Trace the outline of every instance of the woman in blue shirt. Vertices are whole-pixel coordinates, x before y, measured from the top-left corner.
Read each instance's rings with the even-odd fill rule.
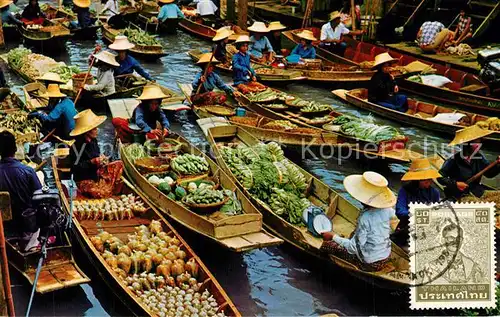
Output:
[[[192,84],[193,90],[191,97],[192,104],[201,105],[221,105],[227,100],[226,95],[227,94],[234,96],[239,94],[235,90],[226,84],[214,70],[214,65],[220,62],[214,58],[210,61],[212,55],[210,52],[202,55],[196,64],[202,68],[202,71],[198,73]],[[213,91],[217,88],[223,91],[220,92]]]
[[[169,19],[184,19],[185,17],[184,15],[175,2],[175,0],[159,0],[159,4],[161,7],[158,16],[158,20],[162,23],[166,22]]]
[[[128,54],[128,50],[136,46],[134,44],[129,42],[126,36],[120,35],[121,36],[116,36],[114,42],[108,46],[109,48],[117,52],[118,56],[117,60],[120,65],[114,71],[114,75],[117,76],[131,74],[135,71],[140,75],[146,79],[151,81],[153,79],[150,75],[140,64],[137,60]]]
[[[249,51],[251,58],[263,63],[268,62],[272,62],[274,55],[274,51],[272,46],[268,38],[264,34],[269,32],[269,31],[263,22],[254,22],[254,24],[248,28],[248,31],[252,32],[252,36],[250,38],[250,42],[251,40]]]
[[[300,38],[300,43],[295,46],[291,53],[287,58],[287,61],[291,63],[297,63],[305,59],[315,59],[316,55],[316,50],[312,45],[312,41],[317,41],[312,32],[308,30],[304,30],[296,35]]]
[[[91,0],[73,0],[74,8],[73,6],[73,11],[77,13],[77,17],[78,23],[74,21],[71,22],[70,25],[71,28],[86,28],[91,26],[94,25],[95,20],[92,18],[90,13],[89,8],[91,4]]]
[[[14,1],[6,0],[2,0],[4,1],[0,1],[0,13],[2,20],[3,24],[24,25],[24,23],[15,17],[11,10],[10,6],[13,2]]]
[[[256,81],[256,74],[250,63],[250,55],[248,51],[249,47],[250,38],[246,35],[240,35],[235,42],[235,45],[238,50],[238,53],[234,54],[232,58],[233,77],[234,85],[245,84],[251,81]]]

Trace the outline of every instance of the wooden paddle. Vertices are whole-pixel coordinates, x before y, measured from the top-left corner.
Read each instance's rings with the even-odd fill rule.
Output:
[[[206,76],[209,68],[214,57],[215,49],[212,52],[210,59],[204,71],[203,78],[204,76],[206,81]],[[200,79],[200,85],[198,87],[195,95],[198,95],[200,91],[202,86],[205,83],[201,82],[201,77]]]
[[[496,166],[498,164],[498,160],[495,160],[495,161],[491,163],[482,170],[477,173],[466,181],[466,184],[469,184],[477,180],[482,177],[482,175],[492,168]]]
[[[74,101],[75,106],[77,102],[80,97],[82,92],[84,88],[84,86],[87,81],[88,77],[95,62],[95,57],[93,56],[91,58],[91,62],[89,66],[88,70],[84,78],[84,80],[82,86],[79,90],[74,100]],[[100,49],[99,45],[98,47],[97,45],[92,55],[96,54]]]

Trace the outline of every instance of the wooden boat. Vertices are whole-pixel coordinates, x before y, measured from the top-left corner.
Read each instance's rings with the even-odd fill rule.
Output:
[[[68,27],[69,21],[77,21],[77,16],[74,12],[67,10],[63,8],[56,8],[49,5],[45,4],[42,9],[48,19],[55,23],[65,25],[63,26]],[[97,36],[97,31],[102,27],[98,24],[97,24],[84,28],[69,29],[75,40],[94,40]],[[92,12],[90,17],[95,18],[95,16]]]
[[[164,22],[151,21],[151,18],[143,14],[138,14],[137,20],[140,26],[147,32],[157,34],[176,34],[177,30],[180,19],[168,19]]]
[[[171,218],[187,228],[198,233],[232,251],[239,252],[279,244],[283,241],[267,233],[262,227],[262,215],[239,189],[235,191],[237,197],[242,204],[243,214],[228,217],[220,213],[216,213],[208,215],[201,215],[192,211],[185,206],[171,199],[161,192],[146,179],[129,159],[121,146],[120,150],[126,173],[131,180],[155,206]],[[235,185],[226,173],[221,170],[210,158],[182,137],[177,137],[182,144],[182,152],[204,157],[209,164],[210,174],[217,179],[222,188],[235,189]]]
[[[167,55],[162,45],[142,45],[134,43],[135,47],[129,50],[131,54],[137,57],[150,60],[154,60],[158,59]],[[112,43],[115,37],[121,33],[121,30],[114,29],[110,27],[107,23],[103,23],[103,39],[110,43]]]
[[[208,129],[208,140],[221,168],[230,175],[238,186],[263,213],[265,225],[269,230],[298,249],[320,258],[326,259],[359,277],[370,280],[384,287],[407,287],[410,283],[409,277],[404,274],[409,268],[409,258],[406,252],[393,243],[390,261],[393,271],[388,273],[384,272],[364,272],[351,263],[334,256],[327,257],[320,250],[322,239],[314,236],[303,226],[294,225],[286,221],[274,212],[269,206],[253,196],[236,178],[224,160],[218,147],[230,143],[236,143],[251,146],[258,144],[259,140],[239,126],[224,126]],[[295,164],[298,170],[304,175],[308,184],[306,191],[306,196],[311,203],[317,206],[327,206],[326,215],[331,220],[335,232],[348,238],[356,227],[356,223],[360,213],[359,209],[325,184]]]
[[[14,111],[24,110],[25,106],[23,102],[16,93],[11,90],[10,88],[4,87],[5,88],[0,88],[0,113],[4,113]]]
[[[45,20],[44,24],[41,28],[37,29],[31,29],[35,26],[23,26],[19,27],[19,30],[24,39],[25,43],[29,46],[33,46],[42,51],[49,51],[54,52],[59,51],[65,48],[65,44],[72,35],[69,29],[60,24],[47,20]]]
[[[449,134],[454,135],[456,131],[471,125],[482,121],[486,121],[489,117],[469,112],[461,111],[413,99],[408,98],[409,110],[405,113],[386,108],[377,104],[368,101],[368,93],[367,89],[356,89],[349,91],[339,89],[332,92],[336,96],[360,108],[366,109],[385,117],[395,120],[401,123],[405,123],[426,129]],[[444,121],[442,117],[448,114],[462,114],[463,117],[459,123],[449,123]],[[498,145],[500,141],[500,132],[496,132],[485,139],[493,144]]]
[[[186,18],[179,21],[178,26],[184,31],[191,34],[208,41],[212,41],[212,39],[216,33],[216,29],[208,25],[204,25],[202,17],[196,16],[197,17],[186,16]]]
[[[256,64],[253,64],[252,67],[254,67],[258,79],[263,82],[287,84],[306,79],[302,75],[300,71],[279,69]],[[198,61],[202,54],[207,53],[199,49],[195,49],[188,51],[188,54],[194,62]],[[216,69],[227,74],[232,74],[232,66],[220,63],[215,65]]]
[[[123,240],[127,239],[127,234],[135,233],[135,227],[141,225],[148,225],[153,220],[161,222],[162,229],[168,236],[177,238],[180,242],[180,246],[183,251],[187,253],[188,258],[194,258],[200,269],[200,273],[199,281],[203,281],[202,290],[208,289],[227,316],[241,316],[237,309],[231,300],[215,278],[201,260],[177,232],[164,218],[157,209],[150,204],[145,196],[126,180],[124,180],[125,184],[121,194],[133,194],[144,202],[147,211],[138,217],[128,220],[97,221],[89,220],[79,220],[73,216],[73,232],[76,239],[93,265],[98,271],[102,278],[113,292],[122,302],[127,307],[137,316],[151,316],[155,315],[140,299],[137,295],[128,288],[124,281],[107,263],[91,241],[91,238],[96,235],[99,231],[104,230]],[[64,207],[67,213],[70,214],[70,203],[68,199],[67,193],[62,183],[64,176],[57,171],[54,174]],[[54,157],[51,163],[55,166],[57,164]]]
[[[436,74],[444,76],[453,82],[441,87],[435,87],[407,79],[407,76],[398,76],[398,84],[401,89],[452,105],[476,112],[498,115],[500,112],[500,99],[490,95],[489,87],[481,81],[476,75],[452,68],[448,65],[443,65],[434,63],[408,55],[404,55],[399,52],[385,47],[381,47],[370,43],[360,42],[350,38],[345,38],[348,45],[343,58],[327,50],[320,47],[316,47],[317,55],[327,60],[347,64],[358,66],[364,62],[373,61],[375,56],[386,51],[395,58],[399,59],[400,66],[404,66],[416,61],[426,64],[436,70]],[[286,38],[293,41],[297,41],[296,33],[300,32],[302,29],[282,32]],[[316,28],[308,28],[318,37],[320,33],[320,29]]]
[[[27,108],[31,111],[35,110],[39,108],[45,108],[48,104],[48,99],[39,96],[46,93],[46,88],[43,84],[38,82],[33,82],[35,83],[30,83],[23,86],[23,90],[26,102]]]

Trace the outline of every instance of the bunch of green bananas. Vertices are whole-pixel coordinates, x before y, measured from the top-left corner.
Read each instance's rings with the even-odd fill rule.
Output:
[[[209,165],[205,158],[191,154],[184,154],[173,159],[172,158],[171,165],[172,169],[177,172],[184,175],[190,175],[201,174],[209,170]]]
[[[278,188],[273,188],[271,196],[269,202],[270,207],[274,212],[293,224],[302,225],[302,214],[305,209],[309,207],[310,203],[306,198],[300,198],[294,194]]]
[[[238,180],[244,187],[248,189],[252,187],[253,185],[253,175],[252,171],[250,167],[244,164],[237,164],[233,167],[232,171]]]
[[[218,190],[214,190],[210,188],[206,187],[202,187],[197,189],[191,193],[186,196],[186,203],[199,205],[200,204],[212,204],[220,202],[224,200],[224,195],[223,191]]]
[[[332,108],[330,105],[324,104],[314,103],[310,103],[310,104],[300,109],[301,112],[318,112],[323,111],[332,110]]]

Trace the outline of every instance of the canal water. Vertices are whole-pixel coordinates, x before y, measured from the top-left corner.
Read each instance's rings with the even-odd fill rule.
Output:
[[[413,313],[408,309],[408,292],[381,290],[366,282],[360,281],[341,270],[302,253],[288,245],[274,247],[237,254],[229,252],[195,234],[175,226],[216,277],[243,315],[275,316],[318,315],[329,313],[341,315],[405,315]],[[36,295],[31,315],[67,315],[84,316],[130,315],[114,294],[114,290],[108,289],[102,278],[89,263],[81,249],[76,245],[74,251],[78,264],[93,281],[89,284],[44,295]],[[292,159],[333,188],[349,198],[341,184],[345,176],[371,170],[382,173],[388,177],[392,190],[397,191],[401,185],[399,180],[408,167],[398,164],[391,164],[370,160],[340,159],[336,157],[302,157],[301,153],[293,152]],[[177,82],[190,83],[199,70],[185,53],[192,48],[210,48],[208,43],[179,31],[177,35],[166,36],[162,38],[169,55],[156,62],[142,64],[159,83],[179,92]],[[388,121],[375,116],[375,122],[391,125],[399,129],[416,144],[415,150],[433,152],[436,146],[443,155],[449,155],[451,149],[442,146],[450,141],[449,136],[442,136],[417,128],[403,126],[396,122]],[[284,90],[306,99],[312,99],[334,105],[337,111],[357,116],[368,115],[368,113],[341,102],[330,93],[331,87],[318,87],[300,83],[287,86]],[[208,149],[207,143],[192,114],[185,111],[169,115],[173,130],[183,135],[196,145],[204,149]],[[53,57],[86,70],[88,56],[96,45],[92,42],[76,42],[68,41],[67,50]],[[24,314],[31,289],[21,277],[11,269],[14,297],[17,314]],[[101,129],[100,141],[112,142],[113,129],[109,119]],[[24,83],[16,75],[6,70],[7,79],[19,94]],[[484,151],[491,160],[499,152]]]

